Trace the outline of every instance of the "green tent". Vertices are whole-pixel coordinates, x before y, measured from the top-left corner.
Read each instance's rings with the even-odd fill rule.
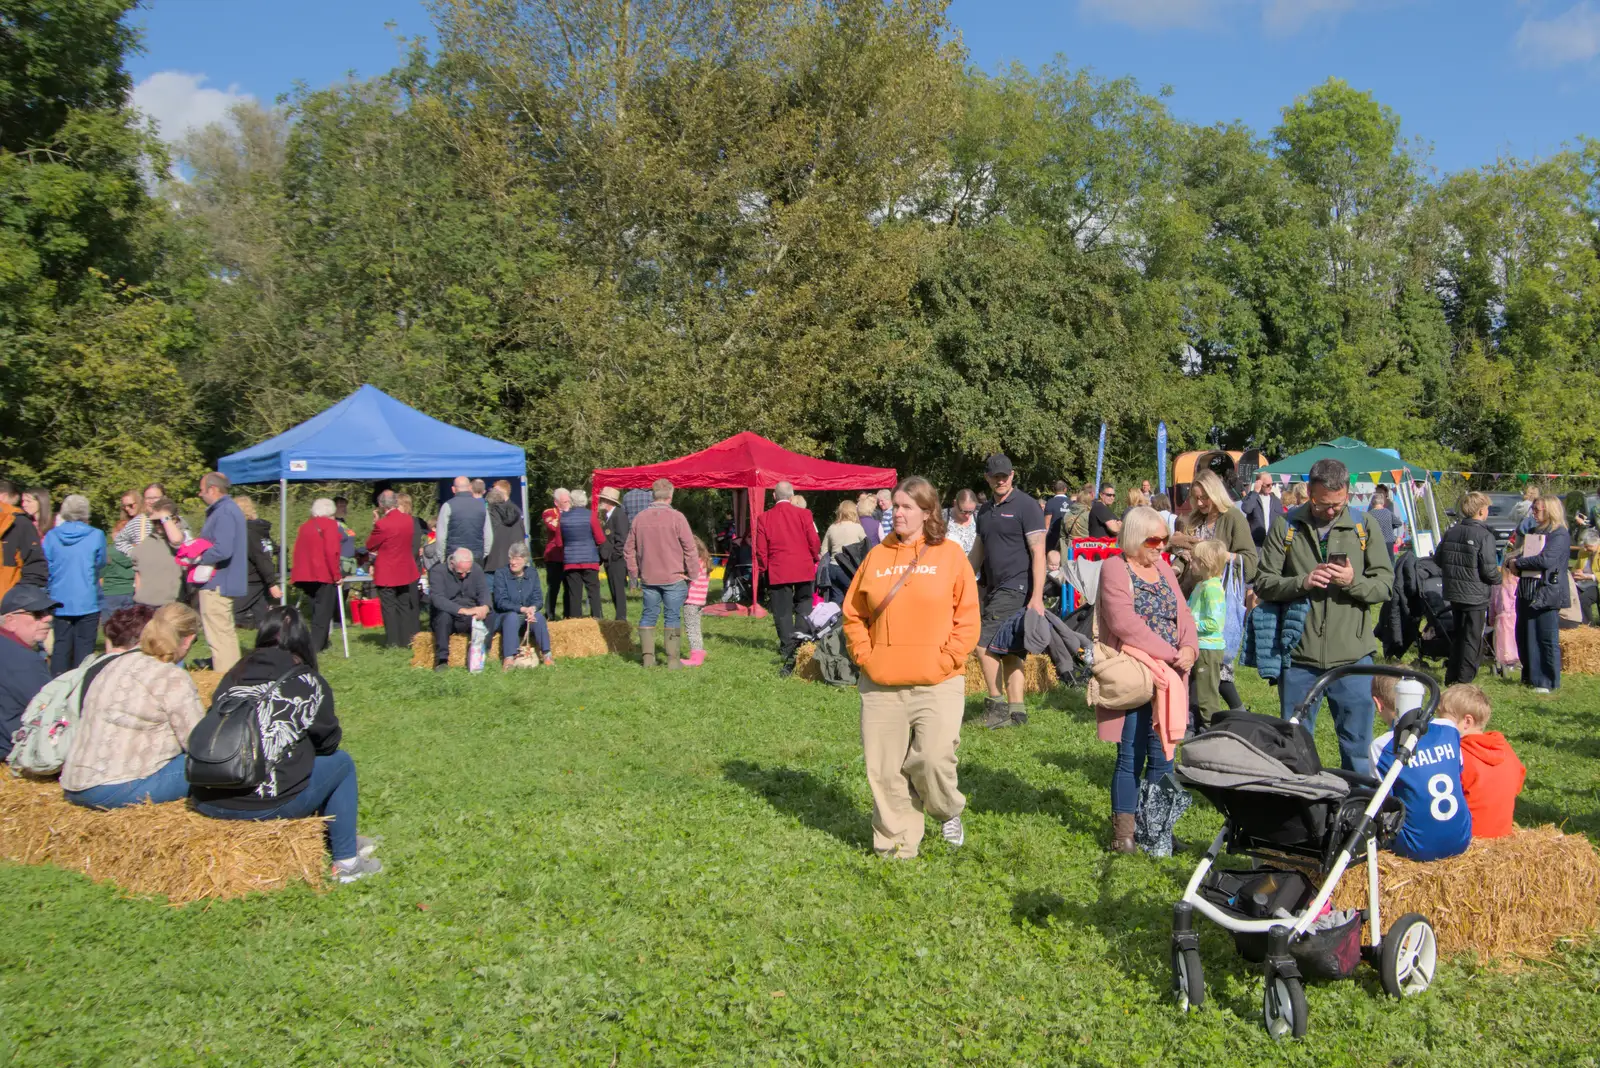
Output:
[[[1394,473],[1399,472],[1401,480],[1427,481],[1429,476],[1427,471],[1353,438],[1341,437],[1298,454],[1277,461],[1258,470],[1271,475],[1291,475],[1303,480],[1316,462],[1325,459],[1335,459],[1343,463],[1350,472],[1352,482],[1398,484]]]

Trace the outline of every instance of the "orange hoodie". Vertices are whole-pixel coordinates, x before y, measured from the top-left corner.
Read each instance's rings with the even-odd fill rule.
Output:
[[[979,610],[976,580],[965,553],[952,538],[927,547],[914,572],[868,632],[867,622],[924,545],[921,539],[906,545],[892,534],[868,553],[856,572],[843,607],[843,629],[856,665],[875,683],[886,686],[935,685],[964,672],[967,658],[976,646],[979,633]]]
[[[1474,838],[1494,838],[1508,835],[1512,832],[1514,803],[1526,779],[1526,770],[1501,732],[1484,732],[1461,737],[1462,787],[1472,818],[1472,830]]]

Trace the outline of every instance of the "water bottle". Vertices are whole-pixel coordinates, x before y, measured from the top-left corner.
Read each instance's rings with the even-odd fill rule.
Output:
[[[1426,692],[1426,688],[1421,681],[1413,678],[1403,678],[1397,681],[1396,690],[1396,715],[1397,719],[1409,712],[1422,706]]]
[[[479,673],[484,669],[488,636],[488,629],[482,620],[473,619],[471,626],[471,633],[468,657],[468,668],[470,673]]]

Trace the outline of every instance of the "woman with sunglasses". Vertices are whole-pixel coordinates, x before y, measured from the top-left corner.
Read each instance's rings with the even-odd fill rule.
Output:
[[[1124,517],[1118,543],[1123,555],[1106,559],[1102,565],[1096,609],[1099,641],[1116,651],[1134,647],[1186,676],[1198,657],[1198,632],[1175,573],[1161,556],[1169,541],[1165,521],[1150,507],[1131,509]],[[1119,744],[1110,790],[1113,819],[1112,851],[1133,853],[1135,824],[1140,798],[1140,782],[1155,784],[1168,774],[1173,763],[1164,750],[1151,702],[1129,711],[1096,708],[1100,740]]]

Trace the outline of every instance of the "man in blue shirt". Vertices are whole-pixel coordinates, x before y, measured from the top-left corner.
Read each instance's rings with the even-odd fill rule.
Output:
[[[1405,803],[1406,816],[1392,846],[1396,853],[1415,861],[1433,861],[1463,853],[1471,843],[1472,824],[1461,783],[1460,732],[1451,721],[1436,717],[1419,742],[1411,761],[1399,774],[1393,794]],[[1384,778],[1397,759],[1392,738],[1380,754],[1375,773]]]
[[[230,496],[231,481],[218,471],[203,475],[198,494],[207,505],[207,514],[198,539],[211,543],[197,559],[198,564],[211,566],[215,570],[203,583],[197,600],[204,634],[212,652],[214,670],[221,674],[232,668],[241,657],[234,624],[233,599],[247,597],[249,560],[247,527],[243,513]]]

